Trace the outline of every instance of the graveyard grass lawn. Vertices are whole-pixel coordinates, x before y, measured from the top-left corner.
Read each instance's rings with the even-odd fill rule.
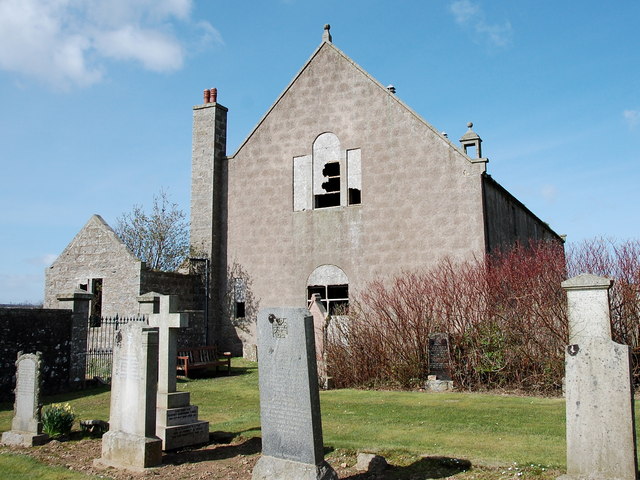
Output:
[[[338,473],[340,479],[362,480],[374,477],[355,470],[356,454],[362,451],[382,454],[392,465],[381,478],[410,480],[451,477],[460,480],[497,480],[517,478],[554,479],[563,472],[565,459],[564,424],[564,403],[563,399],[465,393],[433,394],[410,392],[336,390],[321,393],[322,418],[326,459]],[[163,466],[153,471],[152,477],[158,479],[226,479],[249,480],[260,451],[259,395],[257,385],[257,364],[234,358],[231,376],[221,376],[178,382],[178,389],[191,391],[191,404],[199,406],[199,417],[210,422],[212,442],[205,447],[189,448],[163,456]],[[109,478],[118,479],[132,478],[130,473],[113,470],[97,470],[92,465],[92,459],[100,457],[100,440],[81,435],[77,422],[70,440],[32,448],[0,446],[0,479],[43,478],[50,479]],[[108,419],[109,390],[102,387],[89,390],[44,398],[44,404],[69,402],[80,419]],[[0,431],[10,430],[13,405],[6,403],[0,405]],[[463,471],[456,458],[469,461],[474,465],[470,471]]]

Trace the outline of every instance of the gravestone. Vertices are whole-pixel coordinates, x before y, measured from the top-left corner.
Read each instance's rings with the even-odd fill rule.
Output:
[[[158,329],[142,325],[136,321],[123,326],[116,335],[113,356],[112,379],[109,430],[102,438],[102,457],[93,462],[98,466],[110,466],[137,471],[160,464],[162,459],[162,441],[155,436],[156,416],[158,341]]]
[[[429,356],[429,367],[428,378],[426,386],[427,390],[439,392],[453,390],[453,382],[451,374],[451,362],[449,344],[449,336],[445,333],[433,333],[429,335],[429,346],[428,350]]]
[[[308,310],[303,308],[272,308],[260,310],[258,317],[258,330],[260,406],[262,435],[262,454],[253,471],[253,480],[337,480],[337,474],[324,459],[313,319]]]
[[[49,439],[48,435],[42,433],[42,424],[40,420],[40,411],[41,361],[40,351],[34,354],[24,354],[19,351],[16,363],[16,382],[14,408],[14,415],[11,430],[3,433],[0,441],[5,444],[31,446],[43,444]]]
[[[561,286],[567,291],[569,327],[569,344],[565,356],[567,473],[560,478],[564,480],[596,479],[601,480],[635,480],[637,467],[635,429],[633,411],[633,391],[630,372],[630,347],[612,342],[608,292],[613,280],[587,274],[564,281]]]
[[[209,423],[198,419],[198,407],[190,404],[190,392],[176,392],[176,373],[177,343],[178,329],[188,327],[188,313],[177,313],[178,297],[151,293],[140,298],[140,304],[156,305],[149,314],[149,325],[159,329],[158,388],[157,400],[156,435],[163,441],[163,450],[170,450],[186,446],[205,443],[209,441]],[[151,302],[146,301],[149,297],[153,298]],[[154,298],[159,298],[159,302],[155,303]]]

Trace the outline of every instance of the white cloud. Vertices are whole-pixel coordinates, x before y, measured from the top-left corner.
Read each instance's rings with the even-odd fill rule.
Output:
[[[182,46],[169,36],[157,31],[140,29],[127,25],[119,29],[106,32],[99,32],[95,39],[95,46],[104,56],[120,60],[135,60],[141,63],[146,69],[159,72],[176,70],[182,67],[184,54]]]
[[[87,86],[100,81],[106,73],[105,59],[138,62],[143,68],[157,72],[175,71],[183,66],[185,55],[184,42],[176,35],[175,29],[181,25],[199,33],[198,44],[222,44],[222,39],[218,31],[206,21],[195,22],[191,19],[193,0],[0,0],[0,69],[41,80],[56,88],[67,88],[71,86]]]
[[[506,21],[501,24],[488,22],[484,13],[479,5],[469,0],[457,0],[452,3],[450,9],[456,22],[463,27],[470,28],[477,37],[496,47],[506,47],[511,43],[512,33],[512,28],[510,22]]]
[[[26,263],[39,267],[48,267],[57,259],[58,255],[54,254],[46,254],[36,257],[32,257],[25,259]]]
[[[629,127],[629,128],[633,128],[639,124],[640,120],[640,111],[636,110],[626,110],[623,112],[623,116]]]

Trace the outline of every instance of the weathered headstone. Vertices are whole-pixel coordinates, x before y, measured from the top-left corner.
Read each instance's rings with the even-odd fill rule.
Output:
[[[156,419],[157,371],[158,347],[158,329],[141,325],[137,322],[132,322],[123,326],[116,335],[113,360],[109,431],[102,437],[102,457],[94,462],[98,466],[110,466],[138,471],[160,464],[162,459],[162,441],[155,435]]]
[[[630,348],[611,341],[611,332],[608,291],[614,281],[606,278],[585,274],[563,282],[562,287],[567,291],[569,326],[569,345],[565,354],[567,473],[560,478],[564,480],[596,479],[601,480],[635,480],[637,467],[635,429],[633,411],[633,392],[630,373]]]
[[[156,424],[156,435],[163,441],[163,450],[169,450],[191,445],[206,443],[209,439],[209,423],[198,419],[198,407],[190,404],[190,392],[176,392],[176,371],[177,341],[178,329],[188,327],[188,313],[177,313],[177,306],[178,298],[174,296],[149,294],[158,298],[157,311],[149,312],[149,325],[159,328],[158,388]]]
[[[439,392],[453,390],[453,383],[451,373],[451,361],[449,343],[449,336],[445,333],[433,333],[429,335],[428,355],[429,353],[429,366],[428,379],[426,385],[427,390]]]
[[[313,319],[308,310],[303,308],[272,308],[261,310],[258,316],[258,347],[260,352],[259,369],[260,404],[262,436],[262,455],[253,471],[253,480],[337,480],[337,474],[324,459],[320,407],[315,348]]]
[[[11,430],[3,433],[0,441],[5,444],[31,446],[44,444],[48,439],[48,435],[42,433],[42,424],[40,420],[40,406],[41,364],[41,356],[40,352],[33,354],[24,354],[19,351],[16,363],[16,381],[14,411]]]

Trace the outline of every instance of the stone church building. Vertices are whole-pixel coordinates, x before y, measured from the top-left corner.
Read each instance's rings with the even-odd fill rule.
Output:
[[[227,108],[217,102],[217,90],[205,91],[204,104],[193,107],[191,242],[194,249],[211,260],[212,304],[224,305],[224,315],[212,319],[219,339],[246,344],[254,342],[252,322],[256,309],[271,306],[306,306],[312,294],[319,293],[328,312],[333,314],[372,279],[433,265],[444,257],[470,259],[517,242],[543,238],[562,241],[558,235],[487,174],[479,136],[470,127],[457,144],[433,127],[397,97],[393,88],[382,85],[333,44],[327,25],[320,45],[233,155],[226,154]]]
[[[396,96],[394,89],[378,82],[333,44],[327,25],[320,45],[232,156],[226,151],[228,109],[217,102],[217,90],[205,91],[204,103],[193,107],[191,230],[192,255],[203,272],[200,276],[151,272],[125,248],[102,219],[94,216],[47,272],[45,306],[54,307],[56,293],[82,287],[91,292],[100,287],[103,313],[130,313],[138,308],[136,297],[149,291],[180,294],[184,307],[199,311],[201,343],[216,343],[237,355],[255,342],[254,321],[259,308],[277,306],[307,306],[313,294],[319,294],[328,313],[336,313],[372,279],[432,266],[445,257],[466,260],[529,239],[563,240],[488,174],[479,136],[470,127],[457,143],[433,127]]]

